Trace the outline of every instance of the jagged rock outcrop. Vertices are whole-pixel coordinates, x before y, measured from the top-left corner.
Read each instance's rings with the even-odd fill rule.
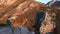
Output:
[[[60,26],[60,23],[59,23],[60,21],[59,21],[60,20],[60,17],[59,17],[60,14],[59,13],[60,13],[60,11],[59,10],[56,12],[56,24],[57,26],[56,26],[55,30],[54,30],[55,32],[53,32],[54,34],[60,34],[60,27],[59,27]],[[47,5],[49,5],[49,6],[53,6],[53,7],[55,6],[55,7],[58,7],[59,6],[60,7],[60,0],[53,0],[47,3]],[[58,11],[59,11],[59,12]],[[57,33],[58,32],[58,33]]]
[[[6,1],[2,0],[2,2],[0,3],[0,6],[1,8],[0,8],[0,24],[7,24],[7,20],[12,20],[13,21],[13,27],[16,27],[17,24],[20,25],[22,23],[23,26],[25,24],[29,30],[32,29],[33,24],[34,25],[35,22],[35,18],[34,17],[35,17],[37,12],[47,12],[49,16],[51,17],[51,24],[53,24],[56,23],[56,18],[58,16],[58,19],[57,20],[58,20],[58,22],[60,22],[59,20],[60,20],[60,14],[59,13],[60,13],[60,7],[51,7],[51,6],[48,6],[44,4],[43,3],[37,2],[33,0],[14,0],[14,1],[13,0],[12,1],[10,0],[8,1],[8,0],[5,0]],[[18,20],[18,21],[21,21],[18,23],[14,21],[17,21]],[[26,21],[25,19],[27,19]],[[23,24],[22,22],[24,22]],[[4,4],[7,3],[7,4]],[[45,24],[45,23],[42,23]],[[27,22],[25,23],[25,22]],[[6,2],[7,1],[7,2]],[[53,22],[53,23],[52,23]],[[14,26],[15,25],[15,26]]]

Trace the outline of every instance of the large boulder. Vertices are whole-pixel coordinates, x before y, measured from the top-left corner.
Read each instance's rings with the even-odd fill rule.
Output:
[[[56,28],[54,29],[54,33],[56,34],[56,33],[59,34],[60,34],[60,26],[59,28],[60,24],[60,20],[59,22],[60,18],[60,16],[59,18],[60,14],[59,15],[60,12],[60,11],[58,12],[57,10],[56,15]],[[55,0],[57,1],[51,1],[46,4],[53,7],[60,7],[60,0]],[[57,32],[58,32],[59,33],[57,33]]]
[[[2,24],[6,24],[7,25],[8,23],[7,23],[8,20],[10,20],[11,22],[13,22],[13,26],[15,24],[15,28],[18,25],[18,26],[22,26],[22,25],[20,25],[22,23],[23,25],[26,25],[27,28],[30,31],[32,30],[33,27],[32,26],[35,25],[35,18],[37,13],[39,13],[39,12],[43,12],[43,14],[44,14],[45,11],[46,12],[50,15],[51,18],[52,18],[52,21],[50,20],[51,21],[50,24],[54,24],[55,23],[55,19],[54,19],[56,16],[54,16],[57,15],[57,13],[60,14],[58,13],[60,11],[60,8],[59,7],[51,7],[46,5],[42,3],[44,3],[37,2],[33,0],[25,0],[23,1],[23,0],[18,1],[18,0],[10,1],[10,2],[7,2],[7,5],[9,5],[5,7],[5,9],[2,8],[2,9],[0,8],[1,10],[0,10],[0,13],[1,15],[0,15],[0,25],[2,23]],[[20,22],[19,23],[15,22],[16,21],[18,20],[19,21],[20,20]],[[1,6],[4,3],[0,4]],[[23,19],[27,19],[27,21]],[[50,22],[46,22],[46,24]],[[39,21],[38,19],[40,19],[40,18],[37,19]],[[10,5],[9,3],[11,3]],[[2,7],[4,7],[4,5]],[[36,29],[35,27],[34,29]],[[8,1],[8,0],[5,0]],[[58,11],[58,12],[55,11]],[[45,23],[42,23],[45,24]],[[16,1],[14,2],[14,1]],[[6,8],[6,7],[8,7]],[[53,21],[53,23],[52,22]],[[36,32],[36,30],[35,31]],[[4,11],[3,10],[4,10]],[[3,11],[3,12],[2,11]],[[2,12],[2,13],[1,13]],[[38,15],[39,16],[39,15]],[[41,16],[41,15],[40,16]],[[43,16],[43,15],[42,15]],[[45,16],[45,15],[44,15]],[[41,17],[42,18],[42,17]],[[47,18],[48,19],[48,18]],[[41,19],[42,20],[42,19]],[[23,22],[23,23],[22,22]],[[26,23],[25,23],[26,22]],[[40,25],[39,25],[40,26]]]

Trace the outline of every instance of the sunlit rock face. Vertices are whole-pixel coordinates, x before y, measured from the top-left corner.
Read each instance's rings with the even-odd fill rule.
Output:
[[[21,0],[18,1],[18,0],[0,0],[0,22],[1,20],[3,21],[5,21],[4,24],[6,21],[5,20],[2,20],[3,18],[1,18],[2,17],[6,18],[7,17],[7,12],[9,16],[9,13],[12,14],[10,13],[12,11],[12,9],[14,9],[14,7],[24,1],[23,0],[22,1]],[[5,17],[3,15],[5,15]],[[2,23],[3,23],[3,22]]]
[[[34,9],[35,11],[34,7],[35,8],[37,9],[35,10],[39,10],[39,6],[43,6],[43,4],[35,1],[27,0],[29,1],[25,0],[19,0],[21,1],[15,0],[14,1],[12,0],[7,1],[9,0],[0,0],[1,1],[0,4],[1,2],[0,7],[1,7],[0,10],[0,21],[1,23],[5,23],[6,21],[7,19],[8,21],[8,17],[11,16],[15,16],[23,14],[27,11],[29,11],[31,8],[31,10]],[[7,4],[4,4],[5,3]],[[9,3],[10,3],[10,4],[9,5]],[[26,7],[23,7],[24,6]],[[37,7],[38,8],[36,8],[36,7]],[[5,19],[4,20],[4,18],[5,18]]]
[[[55,18],[57,14],[58,14],[59,17],[59,12],[58,11],[60,11],[59,7],[51,7],[44,4],[40,2],[37,2],[33,0],[20,0],[20,1],[16,0],[13,1],[13,0],[6,0],[4,1],[2,0],[1,4],[0,5],[1,8],[0,8],[0,22],[1,24],[6,24],[7,25],[7,20],[10,20],[11,22],[13,22],[13,25],[15,28],[18,25],[18,26],[21,26],[22,23],[25,24],[29,30],[32,30],[32,27],[35,24],[35,17],[37,12],[47,12],[49,16],[49,17],[46,17],[46,21],[45,21],[46,23],[43,23],[43,24],[49,24],[49,23],[51,24],[54,24],[55,25]],[[50,22],[47,22],[47,21],[51,21],[51,23]],[[4,2],[8,4],[4,4]],[[5,7],[5,6],[7,6]],[[48,19],[48,18],[50,18]],[[26,20],[26,19],[28,19]],[[49,19],[51,19],[49,20]],[[6,2],[7,1],[7,2]],[[46,14],[47,15],[47,14]],[[18,22],[18,23],[17,23]],[[53,23],[52,23],[53,22]]]

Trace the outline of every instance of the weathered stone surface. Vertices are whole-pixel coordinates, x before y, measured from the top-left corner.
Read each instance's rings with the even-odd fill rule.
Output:
[[[4,1],[2,0],[2,2],[0,2],[0,6],[1,8],[0,8],[0,23],[2,23],[2,24],[7,24],[7,21],[9,19],[9,20],[13,20],[13,24],[15,20],[22,20],[23,18],[29,20],[25,24],[29,30],[32,29],[32,27],[34,24],[35,23],[35,18],[34,17],[35,17],[37,12],[44,12],[45,11],[45,12],[48,12],[49,15],[50,15],[51,19],[54,23],[53,24],[55,23],[58,22],[58,23],[60,22],[59,20],[60,20],[60,14],[59,13],[60,13],[60,7],[51,7],[51,6],[48,6],[42,3],[37,2],[33,0],[28,0],[29,1],[25,0],[23,1],[23,0],[14,0],[14,1],[13,0],[12,1],[10,0],[8,1],[8,0],[6,0]],[[55,18],[57,17],[58,19]],[[5,5],[4,3],[6,3]],[[13,16],[14,18],[12,18]],[[58,20],[56,21],[56,20]],[[7,1],[7,2],[6,1]],[[58,16],[58,17],[57,16]],[[21,22],[22,23],[22,22]],[[18,24],[19,24],[19,23]]]

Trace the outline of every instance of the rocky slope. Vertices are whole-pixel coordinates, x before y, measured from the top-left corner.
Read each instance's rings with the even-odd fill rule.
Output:
[[[35,21],[34,20],[35,18],[34,18],[37,12],[44,12],[45,11],[45,12],[48,12],[49,15],[50,15],[51,18],[52,18],[52,20],[54,23],[59,23],[60,24],[59,22],[60,22],[59,20],[60,20],[60,14],[59,14],[60,13],[60,7],[51,7],[51,6],[48,6],[42,3],[44,3],[37,2],[33,0],[10,0],[8,1],[8,0],[0,0],[0,24],[7,24],[7,20],[12,20],[14,22],[14,20],[22,20],[22,19],[28,19],[28,21],[27,21],[26,25],[29,25],[29,26],[27,26],[28,29],[31,29],[31,26],[34,24]],[[33,24],[30,23],[33,23]],[[19,23],[18,23],[19,24]],[[59,27],[59,26],[58,27]],[[59,28],[58,29],[59,29]]]

